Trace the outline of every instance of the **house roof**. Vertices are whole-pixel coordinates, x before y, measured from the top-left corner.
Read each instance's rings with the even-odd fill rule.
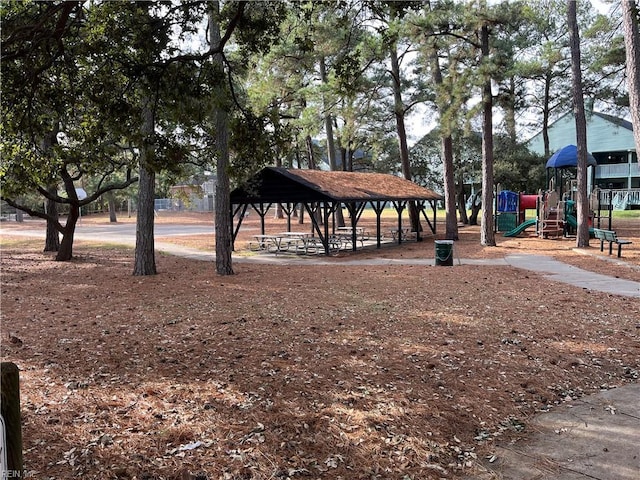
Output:
[[[631,122],[622,118],[617,117],[610,115],[598,112],[592,112],[593,115],[598,116],[620,127],[628,130],[633,131],[633,126]]]
[[[266,202],[267,203],[332,201],[337,202],[351,202],[421,200],[438,200],[443,199],[442,195],[404,179],[390,174],[335,171],[325,171],[302,169],[289,169],[274,167],[265,167],[241,186],[231,191],[231,204]]]
[[[635,150],[635,144],[633,136],[633,127],[632,123],[622,118],[598,112],[591,112],[586,115],[587,125],[587,150],[593,154],[600,153]],[[575,118],[572,112],[567,112],[548,125],[549,147],[551,152],[557,151],[568,144],[576,144],[577,140]],[[543,154],[545,150],[542,132],[538,132],[527,143],[530,150],[539,154]]]

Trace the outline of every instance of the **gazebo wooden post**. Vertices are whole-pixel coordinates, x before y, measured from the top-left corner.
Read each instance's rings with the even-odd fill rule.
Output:
[[[350,216],[351,234],[352,251],[357,251],[357,231],[356,229],[358,218],[357,219],[358,214],[356,204],[355,202],[347,202],[345,204],[348,210]]]
[[[291,232],[291,216],[295,209],[295,204],[291,204],[291,202],[286,202],[286,205],[281,203],[280,204],[281,209],[284,211],[287,216],[287,231]]]
[[[421,215],[426,217],[425,210],[424,201],[417,201],[415,206],[419,209],[418,212],[418,220],[420,228],[417,229],[416,234],[416,241],[421,243],[422,239],[421,233],[422,229],[420,218],[420,214],[422,213],[423,214]]]
[[[329,202],[325,201],[322,204],[324,211],[323,210],[324,226],[325,248],[325,253],[327,256],[330,254],[329,243],[329,217],[330,211],[329,206]]]
[[[436,226],[437,210],[437,206],[436,201],[429,201],[429,202],[431,206],[433,217],[433,222],[430,220],[425,207],[422,208],[422,214],[430,229],[433,235],[437,234],[436,233]]]
[[[264,204],[265,203],[261,202],[260,203],[258,208],[255,204],[252,204],[253,209],[257,212],[260,217],[261,221],[261,234],[265,236],[265,216],[272,204],[273,203],[269,203],[265,209]]]
[[[371,202],[373,208],[376,214],[376,245],[379,250],[381,247],[381,216],[387,202],[386,201],[382,202],[378,199],[375,203]]]
[[[230,203],[231,217],[232,239],[231,247],[232,251],[235,251],[235,241],[237,237],[240,228],[243,220],[246,214],[246,211],[248,207],[248,203],[238,205],[238,207],[234,209],[234,205]],[[236,215],[237,217],[239,210],[243,211],[239,214],[238,223],[234,228],[234,222],[233,220]]]
[[[397,226],[398,232],[397,231],[398,237],[398,244],[402,244],[402,213],[405,208],[406,208],[406,201],[394,201],[394,205],[398,214],[398,222]]]

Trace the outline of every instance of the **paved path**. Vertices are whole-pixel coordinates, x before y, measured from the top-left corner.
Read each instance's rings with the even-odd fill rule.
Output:
[[[455,263],[470,265],[496,265],[511,266],[540,273],[551,280],[576,286],[585,289],[636,298],[640,298],[640,282],[611,277],[581,269],[564,263],[547,256],[523,254],[512,254],[503,258],[485,259],[456,259]],[[306,264],[327,265],[378,265],[382,266],[403,265],[434,265],[434,259],[402,259],[394,258],[346,259],[338,261],[334,260],[330,261],[320,257],[283,254],[279,255],[267,254],[256,254],[249,256],[234,256],[233,261],[240,263],[256,263],[286,265],[302,265]],[[161,251],[194,259],[214,261],[214,254],[166,243],[156,243],[156,248]]]
[[[494,462],[482,459],[486,472],[474,475],[475,480],[493,480],[497,478],[507,480],[640,480],[640,384],[634,384],[602,392],[573,401],[549,413],[540,414],[528,422],[527,428],[535,433],[524,442],[496,447]]]
[[[636,282],[607,276],[593,272],[587,271],[564,263],[547,256],[523,254],[513,254],[505,257],[506,262],[515,267],[537,272],[554,281],[570,284],[585,289],[626,296],[640,298],[640,282]]]
[[[547,256],[523,254],[513,254],[500,259],[455,259],[454,263],[473,265],[509,265],[517,268],[535,271],[554,281],[565,283],[590,290],[631,297],[640,298],[640,283],[606,276],[568,265]],[[234,262],[243,263],[259,263],[285,265],[315,264],[322,265],[379,265],[383,266],[400,265],[434,265],[434,259],[375,258],[361,259],[327,260],[317,256],[255,254],[248,256],[234,255]],[[76,230],[75,239],[82,240],[111,241],[127,245],[135,245],[135,225],[128,224],[124,225],[93,225],[81,226]],[[155,242],[156,250],[193,259],[214,261],[214,253],[162,242]],[[158,224],[155,228],[155,235],[162,236],[189,235],[196,233],[213,233],[211,227],[184,225],[178,227]],[[39,228],[16,230],[3,229],[1,234],[14,235],[24,235],[44,238],[44,230]]]

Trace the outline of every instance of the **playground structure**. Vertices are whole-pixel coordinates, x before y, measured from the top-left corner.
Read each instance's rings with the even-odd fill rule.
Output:
[[[505,232],[504,237],[515,237],[530,228],[535,227],[535,234],[542,238],[559,237],[567,237],[575,234],[577,229],[576,206],[575,196],[576,190],[574,186],[566,190],[561,198],[556,190],[541,191],[537,194],[526,194],[509,191],[500,191],[497,196],[496,217],[495,229],[499,232]],[[607,190],[602,190],[595,188],[589,196],[589,232],[592,237],[594,233],[594,227],[611,229],[612,205],[609,199],[612,193]],[[526,219],[526,211],[535,209],[535,217]]]
[[[504,232],[504,237],[515,237],[531,227],[535,227],[536,235],[542,238],[565,237],[575,234],[577,229],[576,201],[577,181],[568,169],[577,166],[577,152],[575,146],[569,145],[554,154],[546,163],[548,190],[532,195],[508,191],[500,191],[496,196],[495,231]],[[612,191],[595,188],[589,193],[589,214],[588,218],[590,235],[594,236],[594,228],[601,228],[603,220],[607,220],[606,228],[610,231],[613,205]],[[536,218],[526,219],[526,210],[536,209]],[[587,161],[589,166],[595,167],[597,163],[594,157],[589,154]]]

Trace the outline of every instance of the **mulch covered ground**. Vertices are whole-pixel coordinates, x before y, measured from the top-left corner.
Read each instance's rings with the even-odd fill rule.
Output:
[[[529,418],[580,396],[638,381],[640,369],[640,301],[554,283],[534,273],[501,266],[343,266],[339,259],[355,256],[341,252],[328,267],[307,264],[293,266],[235,263],[235,276],[217,277],[212,263],[158,254],[158,276],[132,277],[133,251],[126,248],[78,243],[74,261],[60,264],[41,252],[43,241],[2,235],[2,360],[16,362],[21,370],[25,467],[34,478],[133,479],[401,479],[458,478],[480,472],[480,461],[493,455],[496,442],[526,442]],[[614,263],[594,245],[584,255],[573,250],[575,240],[506,239],[497,235],[498,247],[480,247],[477,227],[463,227],[455,251],[463,258],[499,257],[516,251],[553,255],[569,263],[624,278],[640,280],[640,226],[635,219],[614,224],[619,235],[635,242],[623,249],[623,264]],[[433,258],[433,237],[421,242],[354,254],[358,259],[376,255]],[[210,237],[161,239],[210,249]],[[282,231],[283,220],[270,220],[271,227]],[[209,221],[210,216],[195,216],[187,221]],[[239,247],[256,231],[247,230]]]

